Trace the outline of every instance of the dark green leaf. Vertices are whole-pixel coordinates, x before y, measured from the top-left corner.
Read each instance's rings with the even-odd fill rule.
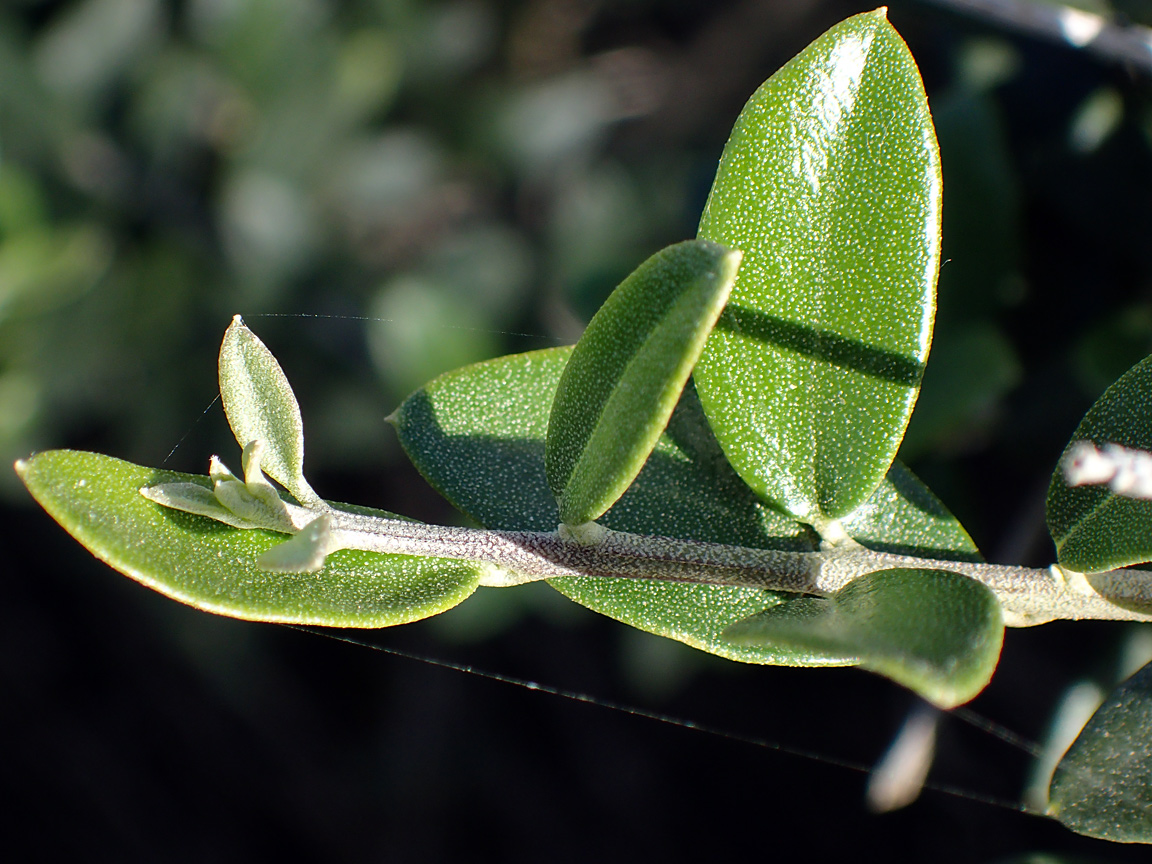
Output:
[[[546,439],[545,466],[550,486],[558,502],[561,521],[572,526],[598,519],[632,483],[660,438],[708,336],[727,299],[741,256],[709,241],[689,241],[671,246],[652,256],[620,284],[590,322],[564,370],[552,406]]]
[[[705,348],[695,372],[700,397],[717,438],[734,467],[753,489],[800,519],[819,527],[864,503],[883,478],[899,444],[918,391],[930,341],[939,253],[940,188],[938,155],[931,118],[916,65],[903,42],[880,10],[848,19],[827,32],[769,79],[753,96],[735,124],[701,221],[699,236],[744,251],[743,262],[728,305]]]
[[[393,416],[404,448],[423,475],[451,501],[482,524],[502,529],[553,530],[557,512],[544,475],[543,444],[549,405],[571,348],[560,348],[490,360],[443,375],[409,398]],[[813,549],[803,529],[761,504],[728,465],[704,419],[693,390],[688,387],[654,453],[634,483],[601,521],[612,529],[756,547]],[[743,588],[683,585],[623,579],[572,578],[551,580],[553,586],[581,604],[644,630],[669,636],[723,656],[753,662],[814,666],[834,662],[819,654],[765,646],[736,646],[719,637],[725,627],[778,601],[783,595]],[[896,463],[871,499],[844,524],[852,536],[876,549],[927,555],[976,557],[974,545],[956,521],[909,470]]]
[[[126,575],[174,599],[211,612],[243,619],[345,627],[383,627],[414,621],[443,611],[465,600],[478,585],[478,568],[466,562],[341,550],[328,555],[324,568],[316,573],[288,575],[270,572],[256,565],[262,553],[285,542],[283,533],[232,528],[212,519],[166,508],[142,497],[139,488],[164,483],[195,483],[211,491],[210,478],[150,469],[96,454],[73,451],[48,451],[17,465],[21,478],[41,506],[94,555]],[[393,514],[336,504],[341,509],[393,518]]]
[[[1046,502],[1047,524],[1056,545],[1059,564],[1075,571],[1091,573],[1152,561],[1152,502],[1118,496],[1105,485],[1069,487],[1059,466],[1052,478]],[[1137,364],[1106,390],[1081,421],[1068,446],[1086,440],[1100,447],[1110,443],[1133,449],[1152,450],[1152,356]]]
[[[986,686],[996,668],[1005,629],[999,604],[990,588],[965,576],[938,570],[897,569],[873,573],[852,582],[831,598],[795,597],[731,627],[725,635],[742,645],[768,644],[821,653],[836,659],[855,659],[863,666],[905,685],[940,707],[948,708],[970,700]]]
[[[1088,722],[1057,767],[1049,790],[1049,814],[1077,833],[1118,842],[1152,843],[1152,749],[1149,745],[1149,732],[1152,728],[1152,664],[1138,672],[1111,694]]]

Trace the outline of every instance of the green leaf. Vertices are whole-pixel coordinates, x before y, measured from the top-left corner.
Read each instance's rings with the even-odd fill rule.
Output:
[[[300,410],[290,384],[276,359],[264,344],[236,315],[226,332],[219,353],[219,372],[221,399],[230,425],[238,443],[243,448],[256,439],[264,443],[262,469],[292,494],[301,504],[314,504],[320,500],[303,476],[304,441]]]
[[[873,550],[929,558],[978,562],[982,560],[976,545],[960,523],[934,494],[900,460],[895,460],[883,481],[870,498],[841,523],[848,536]]]
[[[446,373],[409,397],[392,417],[406,453],[432,485],[464,512],[488,527],[513,530],[553,530],[558,522],[556,504],[546,479],[544,454],[550,404],[572,349],[567,347],[499,358]],[[655,450],[631,486],[600,521],[615,530],[758,547],[813,550],[807,529],[764,505],[731,470],[707,426],[692,388],[687,388]],[[719,637],[725,626],[780,601],[782,595],[760,589],[666,583],[653,580],[569,578],[550,580],[550,585],[580,603],[631,625],[730,658],[749,662],[803,665],[828,662],[805,653],[762,646],[736,646]]]
[[[1143,668],[1113,692],[1088,722],[1057,767],[1049,789],[1049,814],[1072,830],[1090,836],[1117,842],[1152,843],[1152,750],[1149,746],[1149,731],[1152,727],[1152,664]]]
[[[1047,524],[1056,546],[1059,564],[1075,571],[1091,573],[1152,561],[1152,502],[1119,496],[1106,486],[1088,486],[1068,487],[1059,466],[1052,478],[1046,501]],[[1065,452],[1077,442],[1088,441],[1098,446],[1113,443],[1131,449],[1152,450],[1152,356],[1134,366],[1104,392],[1079,424]]]
[[[710,423],[733,466],[753,489],[794,516],[816,526],[849,513],[872,495],[895,455],[917,395],[931,336],[939,255],[940,165],[932,121],[917,67],[903,42],[880,10],[850,18],[822,35],[756,91],[735,123],[700,224],[699,236],[745,252],[728,305],[704,350],[693,376]]]
[[[190,483],[203,487],[211,498],[210,478],[146,468],[101,455],[75,451],[47,451],[17,464],[18,473],[34,497],[68,532],[98,558],[137,581],[172,598],[207,611],[243,619],[345,627],[384,627],[417,620],[446,610],[466,599],[478,585],[478,567],[465,562],[344,550],[331,553],[320,572],[300,575],[273,573],[257,565],[257,558],[285,543],[286,535],[262,530],[239,530],[208,518],[166,508],[142,497],[140,488],[165,483]],[[353,512],[401,518],[368,508],[332,505]]]
[[[617,287],[589,324],[565,368],[552,405],[546,439],[545,462],[547,478],[558,503],[561,522],[572,526],[598,519],[632,483],[660,438],[709,334],[726,301],[740,262],[740,254],[705,241],[688,241],[665,248],[648,259]]]
[[[995,669],[1002,644],[1004,627],[999,603],[990,589],[970,578],[941,570],[895,569],[873,573],[853,581],[830,598],[802,597],[791,599],[729,628],[726,635],[738,643],[784,645],[841,659],[858,659],[860,665],[905,685],[940,707],[949,708],[970,700],[986,686]]]

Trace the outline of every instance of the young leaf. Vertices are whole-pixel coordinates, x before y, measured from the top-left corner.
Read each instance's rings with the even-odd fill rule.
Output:
[[[309,536],[284,551],[285,535],[261,530],[238,530],[208,518],[166,508],[140,495],[140,488],[166,483],[185,483],[200,486],[211,496],[211,478],[149,469],[101,455],[74,451],[47,451],[18,464],[18,471],[27,488],[46,511],[98,558],[128,576],[172,598],[207,611],[243,619],[345,627],[383,627],[409,622],[442,612],[466,599],[478,585],[479,568],[466,562],[344,550],[331,553],[319,573],[292,576],[270,572],[256,562],[273,547],[280,564],[304,564],[299,556],[284,557],[309,541]],[[354,512],[399,518],[380,511],[337,505]]]
[[[934,570],[896,569],[873,573],[854,581],[829,598],[796,597],[730,627],[725,634],[738,644],[771,644],[827,654],[836,658],[856,658],[860,665],[907,686],[940,707],[949,708],[970,700],[986,686],[997,665],[1004,629],[999,603],[989,588],[963,575]]]
[[[1143,668],[1113,692],[1088,722],[1057,767],[1049,788],[1049,813],[1071,830],[1094,837],[1119,842],[1152,843],[1152,750],[1149,746],[1148,732],[1152,727],[1152,664]]]
[[[775,74],[752,97],[735,123],[700,223],[699,236],[745,252],[729,302],[693,373],[709,421],[732,465],[753,489],[796,517],[817,526],[848,513],[867,499],[889,470],[916,398],[930,342],[939,254],[940,172],[936,139],[922,83],[910,53],[881,10],[852,17],[824,34]]]
[[[1057,468],[1052,477],[1046,503],[1047,525],[1056,545],[1059,564],[1075,571],[1091,573],[1152,561],[1152,501],[1121,497],[1105,485],[1068,486],[1061,469]],[[1118,444],[1129,449],[1152,450],[1152,356],[1134,366],[1106,390],[1081,421],[1069,444],[1069,450],[1076,442],[1088,441],[1097,445]]]
[[[242,448],[257,440],[263,442],[262,467],[267,474],[278,482],[303,504],[313,504],[320,500],[303,476],[303,430],[299,407],[290,385],[278,362],[266,346],[243,322],[238,314],[226,330],[219,354],[219,378],[222,403],[233,433]]]
[[[545,462],[547,478],[558,503],[561,522],[572,526],[598,519],[632,483],[660,438],[709,334],[726,301],[740,261],[740,254],[706,241],[689,241],[668,247],[652,256],[622,282],[592,319],[563,371],[551,410],[546,439]]]

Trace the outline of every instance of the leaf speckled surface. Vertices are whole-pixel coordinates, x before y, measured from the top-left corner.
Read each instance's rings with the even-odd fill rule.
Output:
[[[701,399],[717,438],[735,468],[754,490],[813,526],[846,515],[871,495],[894,457],[915,401],[930,342],[939,256],[940,170],[935,134],[918,70],[904,43],[880,10],[853,17],[831,29],[773,75],[751,98],[735,124],[701,221],[699,236],[745,252],[728,305],[705,348],[694,375]]]
[[[620,284],[590,322],[565,367],[551,409],[546,442],[545,469],[564,524],[576,525],[598,519],[632,483],[663,432],[708,336],[727,299],[741,256],[707,241],[688,241],[670,246],[653,255]]]
[[[544,442],[551,399],[572,348],[558,348],[495,359],[445,374],[411,396],[392,417],[406,452],[429,482],[464,512],[491,528],[552,531],[558,515],[544,472]],[[687,388],[653,454],[634,483],[600,521],[615,530],[766,548],[815,549],[814,538],[800,525],[763,504],[731,469],[708,427],[693,389]],[[844,664],[843,658],[771,645],[736,645],[720,636],[727,626],[779,602],[785,596],[755,589],[620,579],[569,578],[549,580],[552,586],[579,603],[641,629],[673,638],[719,655],[748,662],[799,665]],[[953,517],[908,469],[895,464],[889,476],[846,526],[859,541],[884,550],[977,557],[974,545]]]
[[[968,577],[940,570],[894,569],[872,573],[854,581],[829,598],[796,597],[731,627],[726,634],[740,644],[768,643],[825,652],[830,657],[857,658],[862,666],[907,686],[940,707],[949,708],[970,700],[986,686],[998,663],[1004,628],[1000,605],[991,589]]]
[[[1046,502],[1047,524],[1056,546],[1059,564],[1073,570],[1090,573],[1152,561],[1152,502],[1115,495],[1107,485],[1068,487],[1061,470],[1057,469],[1052,478]],[[1100,446],[1111,443],[1138,450],[1152,450],[1152,356],[1137,364],[1106,390],[1081,421],[1068,445],[1084,440]]]
[[[243,619],[345,627],[374,628],[406,623],[445,611],[468,597],[478,585],[478,568],[462,561],[341,550],[328,555],[324,568],[314,573],[289,575],[260,569],[255,561],[263,552],[287,540],[286,535],[257,529],[241,530],[207,518],[162,507],[139,494],[140,487],[184,481],[212,489],[210,478],[146,468],[95,453],[59,450],[39,454],[19,464],[20,477],[41,506],[95,556],[131,578],[170,597],[203,610]],[[354,512],[393,518],[393,514],[367,508],[333,505]]]
[[[290,492],[302,503],[317,501],[317,496],[305,479],[303,472],[304,444],[302,421],[297,400],[279,363],[262,341],[236,316],[226,331],[221,346],[218,362],[221,400],[231,428],[242,449],[255,439],[263,443],[262,465],[265,472]]]
[[[455,505],[487,527],[519,530],[554,530],[558,512],[545,475],[544,448],[551,402],[571,349],[566,347],[498,358],[447,373],[408,398],[392,417],[406,453],[429,482]],[[708,429],[692,389],[686,390],[656,448],[633,484],[599,522],[615,530],[761,547],[813,550],[812,538],[803,526],[765,506],[732,471]],[[761,589],[669,583],[628,579],[566,578],[549,580],[549,584],[577,602],[623,622],[731,658],[751,662],[803,665],[827,663],[801,652],[732,645],[718,636],[726,625],[778,602],[781,595]]]
[[[1094,837],[1120,842],[1152,843],[1152,750],[1149,746],[1148,733],[1152,726],[1152,665],[1147,665],[1112,693],[1092,717],[1056,768],[1049,790],[1049,814],[1074,831]]]

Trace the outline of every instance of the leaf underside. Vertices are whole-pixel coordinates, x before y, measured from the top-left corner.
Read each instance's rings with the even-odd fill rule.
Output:
[[[236,316],[226,331],[221,346],[218,363],[221,400],[231,428],[241,449],[258,439],[263,445],[262,466],[265,473],[289,491],[302,503],[313,503],[317,497],[303,476],[304,439],[301,415],[294,393],[276,358],[258,337]]]

